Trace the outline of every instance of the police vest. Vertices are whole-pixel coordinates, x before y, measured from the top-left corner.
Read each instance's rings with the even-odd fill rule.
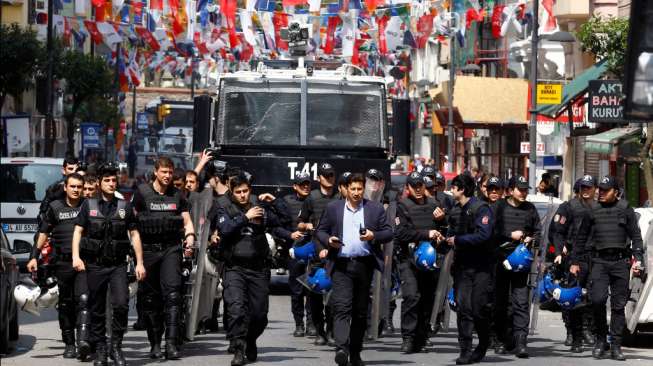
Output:
[[[568,228],[567,239],[568,237],[567,243],[573,243],[571,242],[581,243],[585,243],[588,238],[588,232],[580,229],[582,218],[589,214],[592,207],[589,207],[583,204],[581,200],[577,198],[574,198],[569,201],[569,207],[572,218],[566,218],[572,221],[572,226]]]
[[[270,250],[265,233],[265,218],[263,218],[263,225],[248,224],[242,227],[239,235],[233,237],[232,242],[224,244],[224,257],[227,261],[236,260],[240,262],[249,260],[253,261],[267,259],[270,254]],[[223,207],[231,219],[247,212],[245,208],[236,204],[230,198]],[[252,195],[248,206],[253,207],[257,204],[256,197]]]
[[[440,202],[441,207],[443,207],[449,210],[451,210],[455,205],[452,198],[450,196],[443,192],[439,191],[437,191],[435,196],[436,200]]]
[[[126,208],[126,201],[119,199],[114,213],[109,217],[105,217],[101,211],[99,205],[99,199],[93,198],[88,200],[89,216],[89,225],[87,235],[80,243],[80,248],[82,256],[102,259],[111,261],[124,260],[130,249],[130,242],[127,233],[127,226],[125,220],[127,215]]]
[[[51,234],[51,239],[54,247],[57,253],[68,254],[72,254],[72,240],[74,228],[76,223],[76,219],[82,206],[72,207],[68,206],[63,200],[56,200],[49,205],[53,212],[56,221],[52,223],[53,227]]]
[[[312,205],[313,211],[312,215],[310,219],[316,229],[322,214],[328,204],[333,200],[333,196],[329,197],[323,195],[320,189],[316,189],[311,192],[309,197],[312,201]]]
[[[424,204],[419,204],[410,198],[402,199],[399,203],[406,208],[407,213],[411,220],[416,230],[430,230],[435,228],[435,222],[433,216],[433,211],[439,206],[433,197],[426,197],[426,200]]]
[[[593,222],[593,245],[596,250],[611,249],[623,249],[628,248],[628,237],[626,229],[627,222],[626,211],[629,207],[627,202],[623,200],[616,201],[618,202],[610,207],[605,207],[599,204],[592,210]]]
[[[484,207],[488,207],[487,203],[479,199],[475,199],[466,209],[459,205],[455,205],[450,211],[450,214],[448,219],[449,225],[448,237],[456,236],[460,235],[473,234],[477,232],[476,217],[480,209]],[[486,255],[488,249],[491,245],[492,241],[490,239],[486,245],[467,248],[455,247],[457,258],[469,257],[470,255],[476,257]]]
[[[284,200],[289,210],[290,214],[292,218],[292,230],[296,230],[298,223],[298,216],[303,204],[304,199],[299,199],[296,194],[291,194],[284,196]]]
[[[498,232],[496,234],[501,235],[506,237],[510,237],[513,231],[523,231],[527,235],[532,235],[532,234],[536,228],[531,226],[532,221],[532,214],[535,209],[531,202],[523,202],[519,208],[509,205],[506,199],[502,199],[497,201],[495,218],[497,223],[501,223],[497,227]],[[518,243],[514,242],[512,245],[505,245],[502,250],[503,254],[507,254],[511,252],[517,247]],[[506,243],[497,243],[500,245],[504,245]]]
[[[138,214],[139,230],[143,243],[150,244],[156,244],[164,242],[171,244],[179,244],[183,237],[183,232],[184,226],[183,217],[177,214],[181,201],[181,192],[175,189],[174,195],[162,195],[155,191],[150,184],[143,184],[138,187],[139,192],[143,197],[146,210]]]

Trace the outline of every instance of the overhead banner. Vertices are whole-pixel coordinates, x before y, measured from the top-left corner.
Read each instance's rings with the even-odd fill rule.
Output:
[[[626,123],[623,119],[623,100],[622,82],[615,80],[591,80],[589,84],[588,121],[595,123]]]

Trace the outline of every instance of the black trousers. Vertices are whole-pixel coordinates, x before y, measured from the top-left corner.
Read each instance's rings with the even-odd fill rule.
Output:
[[[374,267],[374,258],[370,256],[353,260],[340,259],[336,261],[331,275],[332,287],[330,298],[333,315],[333,328],[336,348],[347,352],[351,355],[359,355],[362,350],[364,337],[367,327],[367,313],[370,300],[369,296]]]
[[[479,338],[479,344],[488,345],[489,341],[489,319],[491,311],[491,304],[490,297],[492,282],[492,267],[489,265],[468,265],[457,263],[454,268],[454,285],[456,301],[458,308],[457,318],[458,336],[459,343],[462,351],[469,351],[472,345],[473,331],[475,328]]]
[[[165,313],[166,339],[175,339],[178,335],[178,325],[182,298],[181,294],[182,278],[181,270],[182,250],[180,246],[172,246],[160,252],[143,251],[143,260],[147,275],[144,281],[139,284],[138,290],[139,300],[142,300],[142,304],[146,327],[160,331]]]
[[[127,328],[128,314],[128,291],[127,268],[126,264],[107,266],[86,263],[87,280],[89,291],[91,315],[90,343],[94,345],[106,342],[106,297],[110,285],[110,296],[113,315],[112,320],[112,336],[121,338]]]
[[[569,325],[574,341],[579,342],[581,341],[583,333],[583,328],[584,322],[588,324],[588,316],[591,320],[591,315],[592,311],[590,306],[583,306],[568,311],[568,319]],[[589,276],[589,263],[586,261],[579,262],[580,269],[580,273],[578,274],[576,279],[579,285],[583,288],[587,288]]]
[[[511,337],[524,336],[528,335],[528,329],[530,320],[527,282],[528,281],[529,272],[514,272],[506,270],[501,264],[498,264],[495,280],[495,315],[494,319],[497,336],[500,341],[506,343],[510,343]],[[510,305],[512,313],[512,321],[509,322],[508,310]]]
[[[226,266],[223,297],[225,305],[225,310],[228,314],[226,326],[227,338],[236,341],[255,341],[264,331],[268,322],[269,300],[269,290],[270,272],[269,268],[253,269],[236,266]]]
[[[621,345],[625,323],[625,313],[624,309],[629,295],[629,284],[630,264],[629,259],[623,259],[611,261],[598,258],[593,258],[590,276],[592,283],[590,293],[590,297],[592,304],[594,320],[595,333],[598,339],[604,340],[608,333],[606,304],[608,296],[608,288],[610,292],[610,305],[611,311],[610,330],[612,337],[612,344]]]
[[[56,278],[59,291],[58,308],[58,318],[61,331],[71,331],[75,329],[77,318],[77,313],[80,311],[79,304],[84,304],[78,300],[81,295],[88,295],[87,275],[86,272],[78,272],[73,269],[71,261],[57,260],[54,264],[54,273]]]
[[[417,344],[421,344],[427,339],[430,328],[430,320],[435,298],[435,292],[437,285],[438,272],[432,271],[421,271],[417,269],[410,259],[402,259],[398,265],[400,271],[402,300],[401,307],[401,332],[403,337],[411,337]]]
[[[311,317],[311,309],[308,291],[297,279],[306,272],[306,262],[291,259],[288,263],[289,273],[288,283],[291,293],[291,309],[296,325],[304,324],[304,313],[309,322],[312,322]]]

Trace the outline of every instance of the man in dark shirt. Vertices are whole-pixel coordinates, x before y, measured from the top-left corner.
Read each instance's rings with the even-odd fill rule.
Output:
[[[104,366],[108,365],[106,337],[106,298],[108,286],[111,285],[111,302],[113,312],[111,342],[111,358],[116,366],[125,366],[126,362],[122,352],[122,339],[127,327],[128,305],[128,287],[126,258],[129,253],[131,240],[136,259],[135,274],[140,282],[145,276],[140,237],[132,207],[129,203],[115,197],[118,169],[116,164],[106,163],[100,167],[98,174],[100,181],[100,197],[88,199],[83,203],[78,215],[72,242],[72,265],[76,271],[86,271],[89,291],[89,304],[91,311],[91,330],[89,340],[96,351],[94,366]]]

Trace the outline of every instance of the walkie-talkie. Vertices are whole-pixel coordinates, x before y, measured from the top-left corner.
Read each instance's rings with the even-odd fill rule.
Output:
[[[366,227],[365,229],[362,224],[359,224],[359,233],[361,236],[365,235],[367,230],[366,231]]]

